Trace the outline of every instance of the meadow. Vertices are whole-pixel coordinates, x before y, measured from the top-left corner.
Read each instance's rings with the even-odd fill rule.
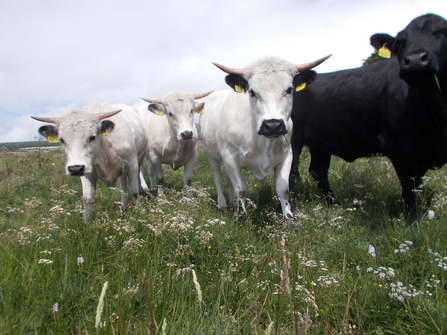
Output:
[[[446,168],[430,171],[424,180],[426,196],[423,216],[418,224],[410,224],[399,212],[400,186],[393,168],[387,158],[378,157],[347,163],[334,157],[330,170],[330,181],[342,204],[328,207],[308,173],[309,154],[303,151],[300,169],[301,181],[296,187],[297,201],[293,224],[282,225],[279,202],[275,198],[272,176],[262,182],[245,173],[249,191],[248,215],[240,216],[233,212],[218,212],[211,170],[201,147],[193,178],[194,198],[185,198],[181,172],[165,168],[165,198],[156,198],[153,192],[142,197],[121,216],[118,208],[119,188],[107,188],[100,182],[90,225],[82,221],[82,191],[79,179],[63,175],[64,157],[59,150],[18,155],[2,152],[0,158],[0,334],[447,334],[447,191]]]

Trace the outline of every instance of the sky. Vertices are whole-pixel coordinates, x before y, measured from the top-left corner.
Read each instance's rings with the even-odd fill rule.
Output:
[[[42,124],[29,116],[56,116],[73,109],[79,109],[91,102],[123,103],[136,107],[143,103],[139,98],[159,99],[171,91],[182,90],[196,94],[227,89],[224,79],[226,74],[211,64],[215,62],[231,67],[242,68],[265,56],[276,56],[296,64],[309,62],[333,53],[333,57],[314,69],[320,73],[358,67],[373,51],[368,38],[375,33],[388,33],[394,36],[414,18],[425,13],[434,13],[447,18],[447,0],[276,0],[162,0],[80,0],[76,1],[56,0],[0,0],[0,142],[33,141],[39,137],[37,130]]]

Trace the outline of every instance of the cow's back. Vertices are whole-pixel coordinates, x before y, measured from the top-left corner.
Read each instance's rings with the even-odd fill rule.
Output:
[[[305,90],[295,93],[292,117],[294,124],[294,141],[334,154],[348,161],[352,161],[359,157],[370,156],[388,151],[386,138],[395,137],[399,131],[408,92],[407,86],[398,76],[397,60],[393,58],[389,60],[384,60],[359,68],[328,73],[319,74],[314,82]]]

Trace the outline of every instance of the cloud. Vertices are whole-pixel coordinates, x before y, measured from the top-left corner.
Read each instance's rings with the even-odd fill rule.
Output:
[[[333,57],[318,67],[317,72],[326,72],[355,67],[373,51],[369,43],[369,35],[378,32],[398,33],[413,18],[426,12],[435,12],[445,16],[447,12],[447,2],[438,0],[417,1],[409,0],[402,1],[306,0],[278,0],[238,1],[234,0],[154,1],[137,0],[127,1],[108,0],[71,2],[54,0],[0,1],[1,18],[0,25],[0,89],[0,115],[3,125],[1,141],[5,136],[32,140],[37,133],[34,123],[28,132],[22,130],[28,123],[20,123],[21,117],[30,113],[43,115],[72,106],[82,106],[90,102],[121,102],[130,105],[138,103],[140,97],[159,98],[173,90],[182,90],[198,93],[227,88],[224,81],[225,74],[212,65],[212,61],[234,67],[243,67],[263,56],[274,55],[296,63],[307,62],[334,53]]]

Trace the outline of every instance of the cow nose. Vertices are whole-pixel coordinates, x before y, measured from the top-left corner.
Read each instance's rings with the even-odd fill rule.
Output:
[[[68,167],[68,171],[72,176],[79,175],[84,175],[85,171],[85,165],[72,165]]]
[[[429,60],[428,53],[424,51],[425,52],[418,52],[408,55],[407,56],[403,58],[401,65],[402,70],[409,71],[422,70],[426,68],[429,63]]]
[[[193,138],[193,132],[191,131],[185,131],[181,133],[181,136],[183,140],[189,140]]]
[[[262,122],[260,130],[258,132],[259,135],[262,135],[268,137],[277,137],[281,135],[287,134],[287,130],[283,120],[273,119],[270,120],[265,120]]]

